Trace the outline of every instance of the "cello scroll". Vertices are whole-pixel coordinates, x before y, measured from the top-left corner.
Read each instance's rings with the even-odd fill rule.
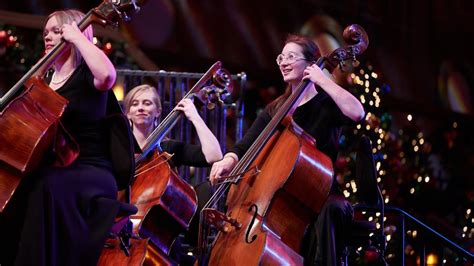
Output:
[[[129,11],[132,11],[136,13],[140,10],[140,6],[142,6],[146,0],[106,0],[99,6],[93,9],[93,13],[94,13],[99,17],[103,18],[105,20],[101,24],[105,25],[106,24],[110,24],[116,26],[117,22],[114,21],[117,16],[122,20],[126,22],[130,21],[130,18],[128,14]]]
[[[231,94],[233,90],[233,86],[231,78],[231,74],[224,68],[220,68],[216,70],[212,77],[212,84],[204,87],[198,92],[194,95],[203,103],[207,103],[207,107],[210,111],[215,108],[216,104],[223,105],[224,101],[223,100]]]
[[[367,49],[369,42],[368,36],[365,30],[361,26],[356,24],[353,24],[345,28],[343,32],[343,37],[348,45],[347,47],[342,47],[336,49],[328,55],[320,58],[316,63],[320,68],[325,68],[331,72],[339,66],[342,70],[345,64],[345,61],[352,59],[352,63],[355,68],[359,63],[356,58],[360,54],[361,54]]]

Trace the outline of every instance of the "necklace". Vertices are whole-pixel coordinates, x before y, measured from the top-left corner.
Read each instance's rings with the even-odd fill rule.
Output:
[[[64,82],[74,73],[74,68],[70,73],[65,76],[62,80],[58,81],[54,81],[55,77],[56,71],[53,73],[51,81],[52,84],[60,84]]]

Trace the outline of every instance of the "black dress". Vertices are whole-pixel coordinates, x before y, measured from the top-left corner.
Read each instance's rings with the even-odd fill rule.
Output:
[[[61,121],[66,129],[78,143],[80,148],[80,156],[68,167],[55,167],[46,162],[30,178],[34,179],[34,184],[29,199],[18,252],[15,265],[95,265],[97,261],[110,228],[113,223],[118,210],[119,203],[115,200],[117,196],[117,185],[107,151],[107,138],[103,124],[106,112],[108,93],[97,90],[93,83],[93,76],[86,64],[82,63],[75,71],[71,78],[56,92],[68,99],[69,103]]]
[[[174,155],[170,158],[176,168],[182,165],[200,167],[208,167],[209,165],[203,153],[200,145],[192,144],[185,143],[177,140],[167,139],[160,143],[161,150]]]
[[[315,222],[310,227],[301,247],[300,254],[304,256],[305,261],[305,265],[338,265],[342,250],[344,246],[344,236],[353,215],[352,205],[342,197],[334,178],[330,194]],[[296,108],[293,117],[294,121],[308,133],[316,139],[316,143],[317,149],[329,156],[334,164],[337,157],[339,138],[342,130],[342,126],[354,124],[349,118],[344,115],[334,102],[324,90],[318,89],[319,93],[306,103]],[[232,148],[228,151],[236,153],[241,158],[257,138],[272,118],[268,112],[264,109],[258,116],[243,138]]]

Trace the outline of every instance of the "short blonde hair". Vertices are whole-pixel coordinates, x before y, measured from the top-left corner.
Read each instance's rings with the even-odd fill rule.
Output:
[[[124,99],[125,113],[128,114],[130,110],[132,103],[132,102],[136,97],[136,95],[140,92],[146,91],[148,90],[152,92],[153,96],[152,100],[155,104],[157,106],[157,110],[160,115],[162,110],[162,109],[160,97],[155,87],[152,86],[147,84],[143,84],[135,87],[129,91]]]
[[[72,9],[62,10],[56,11],[50,14],[46,19],[46,23],[53,17],[57,19],[59,25],[57,26],[61,26],[64,24],[72,24],[72,22],[76,22],[77,25],[85,16],[85,14],[78,10]],[[74,58],[74,65],[75,67],[79,66],[82,61],[82,56],[79,51],[76,47],[70,48]],[[93,30],[90,24],[83,32],[87,39],[91,42],[93,41]]]

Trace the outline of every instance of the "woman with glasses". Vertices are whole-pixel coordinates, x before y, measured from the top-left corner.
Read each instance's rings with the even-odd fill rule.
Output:
[[[226,153],[223,159],[213,164],[210,175],[210,180],[214,184],[222,177],[231,171],[253,143],[288,97],[303,79],[307,79],[311,81],[304,93],[303,98],[293,115],[294,121],[308,133],[316,139],[317,149],[329,156],[334,164],[337,156],[339,139],[342,126],[348,124],[354,124],[365,116],[364,110],[360,102],[350,93],[338,85],[319,68],[315,63],[320,55],[319,50],[315,43],[308,38],[298,35],[290,35],[286,41],[281,54],[277,56],[276,60],[284,81],[288,84],[285,93],[272,102],[260,113],[251,127],[240,141]],[[337,184],[334,180],[329,196],[318,217],[311,227],[302,244],[300,254],[305,258],[305,265],[340,265],[344,241],[343,241],[347,225],[351,222],[353,214],[352,208],[349,202],[345,200],[338,189]]]

